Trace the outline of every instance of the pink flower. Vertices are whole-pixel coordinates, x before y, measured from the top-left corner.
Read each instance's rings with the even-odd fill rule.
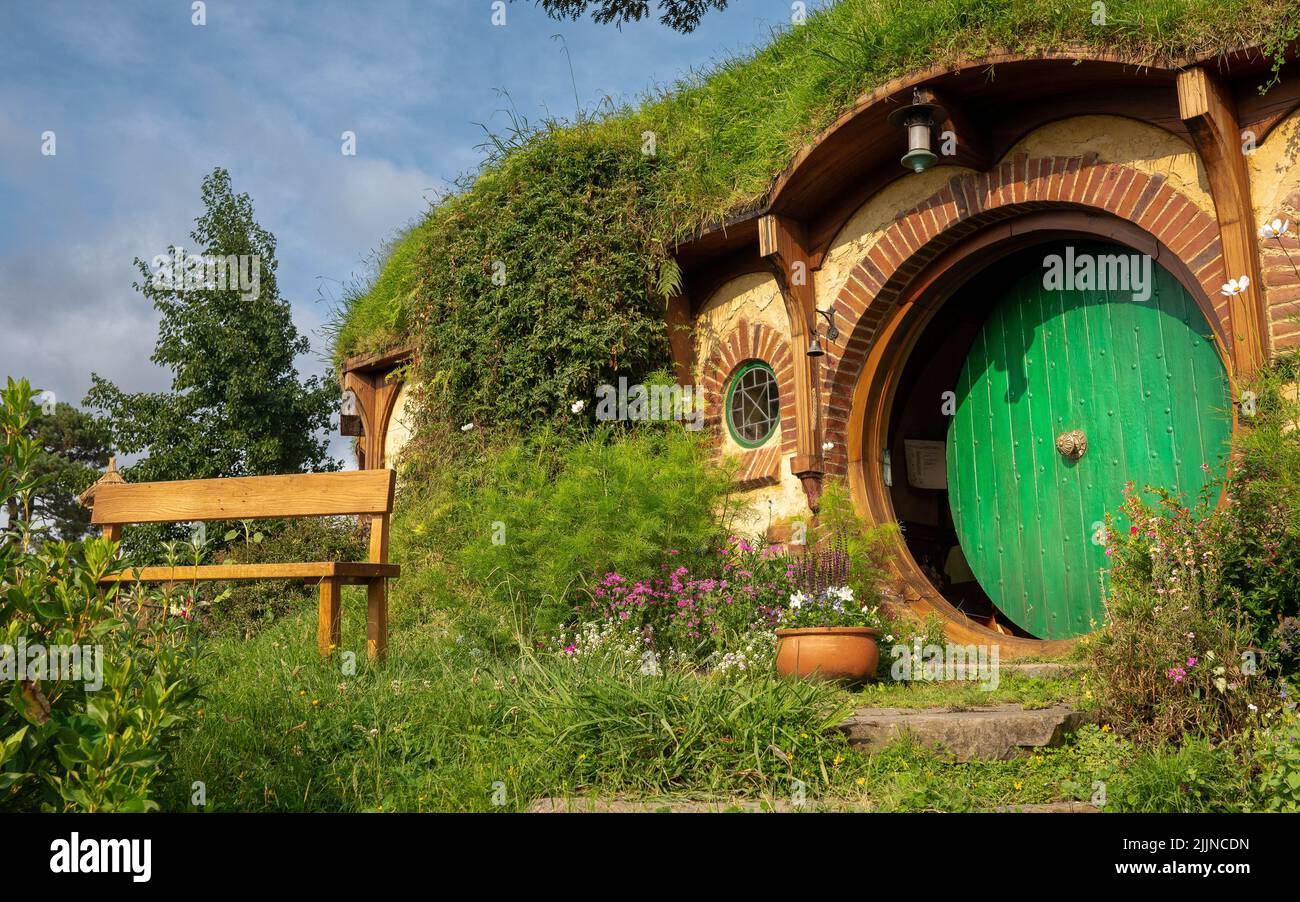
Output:
[[[1187,673],[1180,667],[1169,668],[1166,674],[1166,676],[1176,683],[1180,683]]]
[[[576,653],[576,645],[571,644],[565,647],[564,652],[567,655],[572,655]]]
[[[1195,657],[1190,657],[1187,659],[1186,666],[1189,668],[1196,666],[1198,659]]]

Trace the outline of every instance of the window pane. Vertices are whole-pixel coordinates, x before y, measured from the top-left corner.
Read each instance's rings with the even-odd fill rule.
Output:
[[[760,445],[772,434],[779,420],[779,395],[774,374],[766,364],[758,363],[749,366],[741,372],[734,382],[728,405],[728,421],[734,436],[742,444],[752,446]]]

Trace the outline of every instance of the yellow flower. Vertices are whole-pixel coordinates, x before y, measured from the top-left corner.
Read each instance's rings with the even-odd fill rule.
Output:
[[[836,755],[833,760],[833,766],[837,766],[843,762],[844,758],[840,755]]]
[[[586,760],[587,756],[587,754],[585,753],[581,753],[578,757],[578,761],[580,762]]]
[[[313,699],[310,703],[314,706],[318,706],[320,702],[319,701],[318,699]]]
[[[1111,728],[1109,724],[1103,724],[1100,730],[1104,733],[1110,732]]]
[[[801,732],[800,734],[800,738],[808,738],[808,734],[805,732]]]
[[[1022,781],[1015,781],[1013,785],[1016,790],[1018,791],[1022,789],[1023,785]]]
[[[858,786],[865,786],[865,778],[860,777],[855,781]]]

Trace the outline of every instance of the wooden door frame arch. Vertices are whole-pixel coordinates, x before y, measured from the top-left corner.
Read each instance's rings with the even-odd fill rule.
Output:
[[[986,226],[959,239],[940,253],[909,280],[879,326],[852,390],[846,442],[848,483],[857,512],[878,523],[897,523],[891,493],[884,481],[882,462],[895,398],[906,362],[934,317],[971,278],[1003,258],[1031,246],[1062,238],[1113,241],[1148,255],[1172,274],[1192,297],[1214,332],[1215,346],[1228,377],[1234,399],[1236,391],[1232,361],[1226,345],[1225,329],[1204,289],[1188,265],[1155,236],[1130,221],[1105,213],[1063,209],[1031,212]],[[964,643],[998,644],[1006,657],[1065,654],[1076,644],[1076,639],[1045,640],[1006,636],[971,620],[941,596],[913,558],[900,533],[894,536],[893,568],[904,589],[904,602],[917,613],[935,613],[944,619],[948,639]],[[1235,440],[1237,419],[1234,405],[1232,429]]]

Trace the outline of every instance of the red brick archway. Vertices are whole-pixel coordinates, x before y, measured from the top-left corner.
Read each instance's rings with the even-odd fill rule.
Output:
[[[940,191],[898,216],[852,271],[833,301],[838,315],[848,322],[838,341],[827,345],[820,381],[824,437],[835,446],[825,456],[826,473],[842,475],[847,471],[847,436],[853,392],[882,324],[887,321],[911,281],[945,251],[971,235],[998,222],[1045,210],[1070,210],[1103,213],[1134,225],[1173,253],[1193,282],[1189,287],[1222,342],[1228,334],[1228,300],[1218,291],[1228,277],[1224,269],[1217,222],[1159,175],[1150,175],[1121,164],[1102,163],[1095,153],[1073,157],[1030,157],[1022,153],[989,171],[956,176]]]

